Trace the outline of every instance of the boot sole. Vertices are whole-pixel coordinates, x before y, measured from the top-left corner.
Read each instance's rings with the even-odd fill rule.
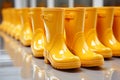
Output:
[[[46,50],[44,53],[44,59],[45,63],[50,63],[51,64],[53,68],[60,69],[69,69],[80,68],[81,64],[80,61],[76,61],[66,62],[59,62],[59,63],[54,61],[51,57],[48,58],[47,54],[49,54]]]
[[[113,54],[112,55],[116,57],[120,57],[120,52],[113,52]]]
[[[21,43],[25,46],[30,46],[31,44],[31,40],[27,41],[23,40],[20,39]]]
[[[104,58],[112,58],[112,53],[110,54],[109,53],[105,53],[103,52],[103,53],[102,52],[94,52],[98,54],[101,54]],[[102,54],[101,53],[102,53]]]
[[[85,61],[81,60],[81,66],[84,67],[91,67],[102,66],[104,64],[104,60],[100,59],[102,60],[97,60],[87,61],[83,60]]]

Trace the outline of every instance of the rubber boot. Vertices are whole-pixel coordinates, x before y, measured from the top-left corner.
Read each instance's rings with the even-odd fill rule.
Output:
[[[45,31],[45,50],[44,55],[45,61],[46,63],[50,62],[53,67],[59,69],[66,69],[79,68],[81,64],[79,57],[76,56],[71,53],[67,47],[65,43],[64,32],[64,23],[63,25],[64,19],[64,11],[63,9],[55,8],[47,8],[43,9],[43,15]]]
[[[96,24],[97,16],[97,12],[96,8],[86,8],[85,23],[84,31],[85,37],[87,44],[92,51],[96,53],[100,54],[105,58],[111,58],[112,56],[112,50],[109,48],[103,45],[98,39],[98,38],[96,30]]]
[[[23,25],[22,28],[20,38],[21,43],[25,46],[30,46],[31,45],[32,35],[33,35],[31,23],[30,19],[29,8],[23,8],[22,11],[23,20],[21,21],[23,22],[22,25]]]
[[[110,8],[106,7],[103,7],[105,8],[98,8],[98,14],[97,18],[98,16],[97,23],[97,32],[99,40],[106,46],[112,49],[112,55],[115,56],[120,56],[120,44],[115,38],[113,34],[112,28],[113,22],[113,17],[114,17],[113,13],[114,9],[109,7]]]
[[[118,7],[114,7],[114,14],[113,27],[113,32],[116,39],[120,42],[120,8]]]
[[[83,8],[75,8],[77,9],[73,8],[74,9],[70,8],[72,9],[65,9],[65,23],[66,39],[66,43],[68,47],[73,53],[79,57],[81,61],[81,65],[84,67],[90,67],[99,66],[103,65],[104,61],[103,56],[99,54],[97,54],[91,51],[87,44],[86,43],[84,33],[84,23],[85,13],[85,9]]]
[[[15,27],[13,31],[14,37],[16,40],[20,40],[20,38],[22,27],[22,9],[16,9],[15,12],[16,10],[15,17]]]
[[[43,57],[44,47],[44,34],[45,36],[44,31],[44,26],[43,21],[41,16],[42,12],[42,8],[31,8],[30,12],[31,14],[30,15],[32,23],[32,25],[33,37],[31,43],[31,47],[33,54],[33,56],[38,57]]]

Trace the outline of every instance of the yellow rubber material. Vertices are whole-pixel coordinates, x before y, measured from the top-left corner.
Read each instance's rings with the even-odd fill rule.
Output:
[[[89,48],[93,51],[99,54],[100,54],[105,58],[111,58],[112,56],[112,50],[108,47],[104,46],[99,40],[97,35],[96,28],[97,14],[97,9],[96,8],[88,7],[90,8],[86,8],[85,23],[84,32],[86,41]]]
[[[64,19],[64,9],[54,8],[44,8],[43,11],[43,16],[45,27],[45,35],[46,33],[45,40],[45,50],[44,57],[46,62],[48,62],[49,61],[54,68],[61,69],[67,69],[78,68],[82,65],[81,64],[79,57],[76,56],[71,53],[67,47],[65,43],[64,30],[64,23],[63,25]]]
[[[120,22],[120,7],[114,7],[114,14],[113,27],[113,32],[116,39],[120,42],[120,24],[119,26]]]
[[[22,13],[23,19],[23,25],[21,31],[20,39],[21,43],[25,46],[30,46],[31,44],[32,37],[33,35],[32,28],[29,15],[30,15],[29,12],[29,8],[23,8],[22,11],[23,9]]]
[[[33,38],[32,39],[31,43],[31,47],[33,54],[33,56],[38,57],[43,57],[44,49],[44,36],[45,36],[44,32],[45,34],[44,30],[44,26],[43,21],[41,15],[42,17],[42,7],[38,7],[40,8],[31,8],[30,11],[30,15],[32,23]]]
[[[103,56],[99,54],[97,54],[92,51],[91,50],[88,46],[85,40],[84,31],[84,25],[83,27],[85,16],[85,9],[83,8],[72,8],[70,9],[65,9],[65,25],[66,39],[66,43],[68,47],[71,51],[72,52],[79,57],[81,61],[81,65],[84,67],[90,67],[99,66],[103,65],[104,61]]]
[[[120,44],[116,39],[114,36],[112,28],[113,22],[114,12],[114,8],[110,7],[106,7],[102,8],[98,8],[97,12],[98,10],[98,14],[97,18],[98,16],[97,23],[97,32],[99,40],[106,46],[110,48],[111,48],[112,52],[112,55],[115,56],[120,56]]]

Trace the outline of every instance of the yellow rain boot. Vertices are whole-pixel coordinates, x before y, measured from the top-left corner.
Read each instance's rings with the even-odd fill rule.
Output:
[[[20,38],[22,27],[22,9],[15,9],[15,13],[14,18],[15,19],[14,24],[15,27],[14,28],[12,31],[13,37],[17,40],[21,39]]]
[[[104,61],[103,56],[99,54],[97,54],[91,51],[87,45],[85,41],[84,30],[84,25],[83,27],[84,22],[85,10],[84,8],[75,8],[77,9],[73,8],[74,9],[70,8],[72,9],[65,9],[65,23],[66,39],[66,43],[68,47],[73,53],[79,57],[81,61],[81,65],[84,67],[90,67],[99,66],[103,65]]]
[[[96,31],[96,24],[97,16],[97,12],[96,8],[86,8],[85,23],[84,31],[85,37],[87,44],[91,50],[99,54],[103,55],[104,58],[111,58],[112,56],[112,50],[109,48],[104,46],[98,39]]]
[[[22,27],[22,9],[16,9],[15,12],[16,10],[15,17],[15,27],[13,31],[14,36],[16,40],[19,40],[20,38]]]
[[[29,8],[23,8],[22,11],[23,21],[22,19],[23,24],[22,22],[22,28],[20,38],[21,43],[25,46],[30,46],[31,44],[32,36],[33,34],[30,20]]]
[[[98,14],[97,18],[98,16],[97,23],[97,32],[99,40],[106,46],[112,49],[112,55],[115,56],[120,56],[120,44],[115,38],[113,34],[112,28],[113,22],[113,17],[114,17],[113,13],[114,9],[109,7],[104,7],[102,8],[98,8],[97,12],[98,10]]]
[[[31,48],[34,56],[37,57],[43,57],[44,47],[44,26],[43,21],[41,17],[42,12],[42,8],[31,8],[30,13],[31,20],[32,22],[33,36],[31,43]]]
[[[99,54],[97,54],[91,51],[87,45],[85,41],[84,30],[84,26],[83,28],[84,21],[85,9],[83,8],[74,8],[72,9],[65,9],[65,23],[66,39],[66,43],[68,47],[73,53],[79,57],[81,61],[81,65],[84,67],[90,67],[99,66],[103,65],[104,61],[103,56]]]
[[[113,28],[113,32],[116,39],[120,42],[120,7],[114,7],[114,15]]]
[[[44,54],[45,62],[48,63],[48,60],[54,68],[61,69],[66,69],[79,68],[81,64],[79,57],[76,56],[71,53],[67,47],[65,43],[64,34],[64,23],[63,25],[64,19],[64,10],[59,8],[46,8],[44,9],[43,10],[43,14],[44,18],[43,16],[45,27],[45,35],[46,33],[45,37],[46,35],[45,40],[45,50]]]

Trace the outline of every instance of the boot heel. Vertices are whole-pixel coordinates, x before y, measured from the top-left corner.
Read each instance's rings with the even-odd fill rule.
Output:
[[[46,58],[44,58],[44,62],[48,64],[50,63],[48,59]]]
[[[47,60],[47,55],[48,53],[45,49],[44,54],[44,62],[48,64],[49,63],[50,63],[48,59]]]

